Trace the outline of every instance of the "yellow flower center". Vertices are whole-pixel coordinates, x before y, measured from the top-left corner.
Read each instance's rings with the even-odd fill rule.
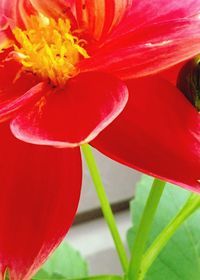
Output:
[[[41,15],[39,17],[33,16],[29,18],[29,26],[26,31],[17,27],[13,29],[13,33],[16,39],[17,43],[14,47],[14,57],[22,64],[25,71],[30,71],[43,79],[48,79],[54,85],[64,86],[67,80],[77,74],[78,70],[76,66],[80,59],[89,57],[83,46],[86,42],[84,40],[80,40],[72,34],[71,30],[70,21],[67,19],[59,19],[58,21]]]

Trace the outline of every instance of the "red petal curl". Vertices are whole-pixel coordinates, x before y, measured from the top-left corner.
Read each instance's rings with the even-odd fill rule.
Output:
[[[0,122],[4,121],[12,116],[23,106],[27,103],[32,101],[38,100],[41,96],[46,87],[45,83],[38,83],[38,79],[33,75],[25,72],[21,73],[21,66],[16,62],[11,60],[11,61],[4,62],[9,51],[8,50],[0,54],[0,96]]]
[[[200,185],[199,181],[200,177],[200,115],[180,91],[166,80],[156,77],[143,78],[129,81],[128,85],[130,96],[127,106],[121,115],[93,141],[92,145],[113,159],[138,170],[173,183],[196,192],[200,192]]]
[[[34,103],[39,100],[44,93],[45,89],[47,89],[47,85],[46,84],[41,82],[41,83],[38,84],[34,86],[29,90],[22,95],[17,98],[10,100],[1,104],[0,105],[0,122],[3,122],[10,118],[15,116],[20,109],[28,104],[33,103]]]
[[[79,149],[58,149],[27,144],[15,139],[11,134],[8,128],[0,126],[0,152],[1,156],[0,163],[0,178],[1,183],[0,194],[0,279],[7,268],[9,271],[11,280],[28,280],[47,258],[50,253],[60,242],[67,232],[73,220],[78,204],[81,185],[81,161]]]
[[[73,147],[90,141],[95,138],[98,134],[118,116],[123,109],[128,99],[128,91],[126,85],[115,77],[102,73],[85,73],[79,75],[74,78],[69,80],[65,88],[62,91],[57,89],[44,97],[33,106],[29,106],[25,110],[21,111],[11,123],[11,129],[13,133],[17,138],[30,143],[48,145],[52,145],[62,147]]]

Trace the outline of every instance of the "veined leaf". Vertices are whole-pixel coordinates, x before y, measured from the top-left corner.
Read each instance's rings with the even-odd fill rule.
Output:
[[[39,271],[34,277],[33,279],[41,280],[50,279],[54,280],[59,279],[68,278],[66,279],[74,278],[87,277],[88,275],[88,271],[86,262],[80,254],[79,252],[74,249],[68,244],[64,241],[56,250],[47,261]]]
[[[178,280],[200,280],[200,211],[196,211],[177,231],[160,254],[147,273],[145,280],[159,280],[163,279]],[[155,238],[175,215],[187,199],[190,194],[190,192],[184,189],[178,187],[171,184],[167,184],[161,199],[155,218],[152,229],[147,246],[148,247]],[[131,210],[133,226],[128,232],[128,239],[129,249],[132,245],[134,240],[135,233],[137,230],[143,209],[150,190],[153,179],[145,175],[137,186],[136,198],[131,203]]]

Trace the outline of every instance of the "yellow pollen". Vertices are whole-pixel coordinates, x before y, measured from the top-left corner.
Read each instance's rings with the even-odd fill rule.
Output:
[[[53,85],[57,86],[57,85],[61,86],[65,85],[66,81],[78,73],[77,63],[79,62],[81,58],[88,58],[89,56],[83,46],[86,42],[80,38],[80,40],[70,32],[71,27],[69,19],[60,19],[56,20],[40,15],[39,17],[31,16],[29,20],[29,26],[27,30],[23,30],[17,27],[13,29],[13,33],[16,39],[17,43],[14,47],[14,59],[17,59],[22,65],[24,70],[34,73],[42,79],[50,80]]]

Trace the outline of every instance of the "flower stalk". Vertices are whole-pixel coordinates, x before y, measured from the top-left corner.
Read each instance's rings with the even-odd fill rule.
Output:
[[[100,174],[96,163],[90,146],[88,144],[84,144],[81,148],[87,164],[89,171],[95,187],[101,206],[102,211],[112,236],[121,264],[124,273],[127,273],[128,265],[128,258],[124,247],[123,242],[120,236],[116,223],[111,207],[106,194]]]
[[[131,280],[138,280],[140,276],[140,274],[142,259],[145,248],[152,225],[155,214],[166,183],[166,182],[162,181],[158,179],[154,179],[150,193],[145,206],[136,236],[135,241],[133,245],[131,257],[128,274],[128,279]]]

